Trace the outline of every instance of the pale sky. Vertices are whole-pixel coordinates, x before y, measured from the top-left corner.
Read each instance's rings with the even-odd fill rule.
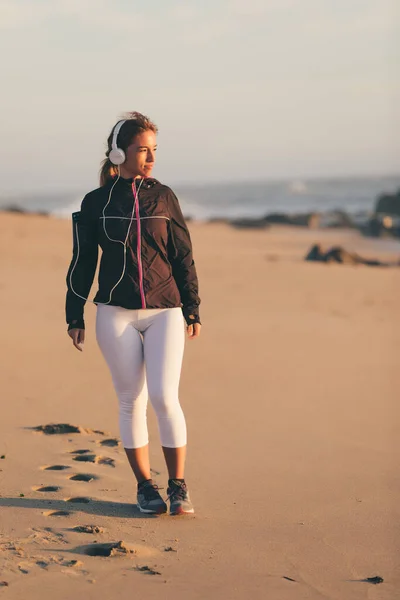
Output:
[[[322,176],[400,174],[400,21],[397,0],[191,0],[184,2],[169,0],[0,0],[1,121],[0,192],[59,190],[97,187],[98,170],[109,131],[124,111],[137,110],[150,116],[160,127],[158,161],[153,175],[166,183],[314,177]]]

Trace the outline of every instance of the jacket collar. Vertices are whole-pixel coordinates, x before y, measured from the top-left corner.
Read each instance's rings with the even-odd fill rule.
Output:
[[[137,189],[140,184],[141,180],[141,179],[126,178],[120,177],[118,184],[120,184],[125,187],[131,187],[133,182],[135,181],[135,185]],[[151,178],[144,178],[144,180],[141,186],[142,189],[149,189],[153,187],[159,183],[157,179]]]

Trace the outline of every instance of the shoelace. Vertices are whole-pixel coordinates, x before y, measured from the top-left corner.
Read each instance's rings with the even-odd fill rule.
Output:
[[[172,484],[172,490],[168,497],[169,500],[173,499],[186,500],[187,498],[187,487],[185,483],[177,482]]]
[[[155,484],[149,484],[147,485],[142,487],[139,491],[139,493],[143,493],[145,496],[147,500],[156,499],[158,499],[160,495],[158,491],[158,490],[165,489]]]

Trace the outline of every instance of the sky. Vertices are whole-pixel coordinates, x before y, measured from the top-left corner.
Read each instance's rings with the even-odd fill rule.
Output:
[[[166,183],[185,183],[400,174],[400,13],[397,0],[190,0],[183,2],[171,0],[0,0],[0,58],[1,88],[0,137],[0,192],[60,190],[97,187],[99,166],[111,128],[125,111],[137,110],[149,116],[159,127],[157,164],[153,175]]]

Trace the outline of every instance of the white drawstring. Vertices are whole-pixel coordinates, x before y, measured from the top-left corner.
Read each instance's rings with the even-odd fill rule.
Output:
[[[118,164],[118,177],[111,187],[108,200],[102,211],[103,227],[105,235],[110,241],[123,244],[124,250],[124,264],[121,276],[110,292],[109,300],[104,303],[97,302],[95,303],[91,300],[82,296],[75,291],[72,284],[72,276],[79,259],[80,247],[78,229],[78,224],[76,223],[75,229],[77,241],[77,256],[73,267],[71,271],[69,281],[71,290],[75,295],[84,300],[96,304],[108,304],[111,302],[112,294],[123,278],[125,274],[126,266],[126,246],[130,231],[131,226],[134,219],[136,205],[139,201],[139,192],[144,179],[143,177],[136,192],[134,180],[133,181],[132,187],[134,198],[134,202],[131,217],[126,236],[124,241],[112,239],[107,233],[105,225],[105,210],[110,202],[113,190],[120,178],[120,168]]]

